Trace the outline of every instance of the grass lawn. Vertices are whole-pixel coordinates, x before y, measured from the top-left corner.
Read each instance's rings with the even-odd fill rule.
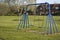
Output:
[[[18,26],[18,17],[17,16],[0,16],[0,40],[60,40],[60,33],[52,34],[51,35],[44,35],[41,33],[40,32],[44,32],[44,25],[45,25],[46,17],[44,16],[44,17],[40,16],[38,17],[38,16],[29,16],[29,19],[30,21],[29,20],[30,24],[32,24],[33,26],[30,26],[30,28],[27,29],[25,28],[20,30],[17,30],[17,26]],[[60,32],[60,16],[54,16],[55,22],[56,22],[59,32]],[[36,32],[32,32],[32,31],[36,31]],[[41,26],[41,28],[38,27]],[[36,17],[34,18],[34,17]],[[40,22],[38,23],[38,22]],[[21,17],[20,18],[21,18]],[[39,19],[38,19],[39,18]],[[35,19],[35,20],[34,19]],[[39,21],[40,20],[40,21]],[[43,25],[42,25],[43,24]]]

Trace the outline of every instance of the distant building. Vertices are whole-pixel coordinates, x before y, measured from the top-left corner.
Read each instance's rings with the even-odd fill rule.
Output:
[[[51,11],[52,13],[56,13],[56,12],[60,11],[60,4],[51,4]]]
[[[45,4],[43,4],[41,5],[40,5],[36,8],[37,14],[40,14],[41,12],[48,13],[48,9],[49,8],[45,7],[47,5],[43,6],[41,6]],[[52,14],[59,12],[60,12],[60,4],[49,4],[51,5],[51,9],[50,9]]]

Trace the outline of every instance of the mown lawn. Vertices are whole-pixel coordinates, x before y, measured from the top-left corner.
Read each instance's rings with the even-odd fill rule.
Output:
[[[44,17],[40,16],[38,17],[38,16],[29,16],[29,19],[30,21],[29,22],[30,22],[30,24],[32,24],[33,26],[30,26],[30,28],[24,28],[25,29],[17,30],[17,27],[18,27],[18,16],[0,16],[0,40],[60,40],[60,33],[52,34],[51,35],[45,35],[43,33],[40,33],[40,32],[44,32],[44,25],[45,25],[46,17],[44,16]],[[60,16],[54,16],[55,22],[56,22],[59,32],[60,32]],[[41,26],[41,28],[38,27]],[[33,32],[34,30],[35,32]],[[36,17],[34,18],[34,17]],[[34,19],[36,19],[34,20]],[[42,24],[44,24],[42,25]],[[21,18],[21,17],[20,17]],[[39,18],[39,19],[38,19]],[[39,22],[39,23],[38,22]]]

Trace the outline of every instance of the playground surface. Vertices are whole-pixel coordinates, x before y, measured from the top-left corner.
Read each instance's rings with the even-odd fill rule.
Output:
[[[30,23],[32,23],[32,25],[30,26],[30,28],[24,28],[24,29],[17,30],[17,26],[18,26],[18,20],[19,20],[18,16],[0,16],[0,39],[2,39],[2,40],[60,40],[60,33],[52,34],[51,35],[45,35],[43,33],[44,32],[44,24],[45,24],[45,22],[46,21],[45,18],[46,18],[46,16],[44,16],[44,20],[43,20],[43,16],[39,16],[39,19],[37,19],[38,18],[38,16],[31,16],[31,15],[29,16],[30,19],[29,20],[31,20]],[[57,25],[58,31],[60,32],[60,16],[54,16],[55,21]],[[37,23],[38,24],[38,22],[42,22],[40,24],[41,27],[38,27]],[[33,17],[35,17],[36,20],[33,20],[34,18]],[[43,22],[43,26],[41,26]],[[34,22],[34,21],[36,21]],[[20,18],[21,18],[21,17]],[[33,20],[33,21],[32,20]],[[39,20],[40,20],[40,21]]]

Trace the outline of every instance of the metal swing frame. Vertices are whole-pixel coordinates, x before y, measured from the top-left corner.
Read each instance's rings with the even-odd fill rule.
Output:
[[[44,4],[48,4],[48,14],[46,19],[46,23],[44,29],[44,34],[46,34],[46,25],[48,25],[48,34],[51,34],[59,32],[58,31],[56,24],[52,15],[51,14],[50,8],[50,4],[46,2],[47,3],[43,3],[31,4],[26,5],[26,10],[23,16],[23,22],[20,22],[18,28],[20,27],[20,23],[23,23],[22,27],[24,28],[26,25],[26,28],[29,28],[29,19],[27,14],[28,8],[29,6],[36,5]],[[54,33],[53,31],[54,29]],[[27,21],[26,22],[26,20],[27,20]]]

